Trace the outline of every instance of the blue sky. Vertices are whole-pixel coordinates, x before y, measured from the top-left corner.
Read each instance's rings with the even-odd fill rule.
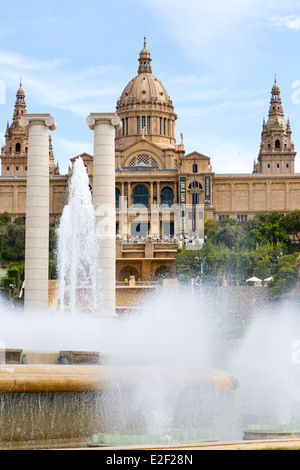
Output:
[[[66,0],[62,1],[16,0],[7,3],[2,0],[1,11],[2,22],[0,33],[0,146],[4,144],[4,136],[7,120],[11,121],[15,97],[21,75],[26,96],[28,112],[50,112],[57,122],[58,128],[52,135],[54,151],[62,173],[67,171],[70,158],[85,151],[92,153],[93,135],[85,121],[90,112],[113,112],[124,87],[137,73],[139,53],[143,46],[143,37],[147,35],[147,45],[151,53],[153,75],[162,81],[172,99],[178,118],[176,125],[176,137],[179,144],[182,132],[187,153],[196,150],[211,157],[215,173],[251,173],[254,159],[258,155],[263,117],[267,118],[271,91],[275,73],[280,87],[285,117],[290,119],[296,151],[300,152],[300,64],[299,57],[300,35],[300,2],[276,0],[263,2],[259,0],[184,0],[134,0],[107,2],[100,0]],[[296,171],[300,173],[300,154],[296,164]]]

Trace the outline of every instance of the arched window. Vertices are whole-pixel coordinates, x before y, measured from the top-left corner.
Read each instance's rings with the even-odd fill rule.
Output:
[[[169,206],[170,208],[173,204],[174,200],[174,194],[172,188],[168,187],[166,187],[162,189],[161,194],[161,202],[162,206],[164,204]]]
[[[149,199],[148,190],[145,186],[139,185],[134,190],[133,195],[133,199],[134,205],[144,206],[148,208]]]
[[[195,188],[201,190],[203,189],[201,184],[197,182],[194,182],[189,185],[189,189],[193,189]]]
[[[193,164],[193,165],[192,169],[193,173],[198,173],[198,165],[197,164]]]
[[[151,118],[149,115],[147,118],[147,134],[151,134]]]
[[[276,140],[275,143],[275,149],[280,149],[280,140]]]
[[[119,209],[120,207],[120,200],[121,194],[119,188],[116,187],[115,190],[116,207],[116,209]]]
[[[137,116],[137,133],[139,136],[141,132],[140,123],[140,116]]]
[[[17,143],[16,146],[16,151],[18,154],[21,150],[21,147],[20,143]]]
[[[148,155],[139,155],[137,156],[132,158],[128,164],[127,166],[129,167],[142,166],[148,166],[154,168],[158,168],[158,164],[156,160]]]
[[[142,133],[144,133],[144,128],[146,131],[146,117],[144,116],[142,116]]]

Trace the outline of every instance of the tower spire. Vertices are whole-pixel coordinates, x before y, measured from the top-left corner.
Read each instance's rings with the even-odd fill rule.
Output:
[[[148,73],[152,74],[151,61],[152,61],[150,53],[146,46],[146,37],[144,37],[144,47],[140,53],[139,59],[139,63],[138,74],[144,73]]]
[[[22,80],[20,76],[20,85],[16,95],[16,99],[13,117],[13,121],[12,126],[15,127],[22,127],[20,123],[21,118],[26,112],[26,108],[25,93],[22,87]]]
[[[271,98],[269,112],[269,118],[268,123],[277,121],[280,123],[285,125],[284,119],[284,115],[280,93],[280,89],[277,83],[276,75],[275,74],[274,83],[274,84],[271,91]]]

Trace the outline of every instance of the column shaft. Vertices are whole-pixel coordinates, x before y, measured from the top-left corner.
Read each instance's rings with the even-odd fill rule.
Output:
[[[86,119],[89,126],[94,132],[94,153],[93,176],[93,201],[96,213],[96,220],[97,234],[99,242],[99,262],[101,270],[101,278],[99,284],[99,288],[102,294],[103,308],[103,314],[110,315],[115,315],[115,294],[116,272],[116,216],[115,193],[115,128],[120,125],[120,118],[115,114],[112,113],[108,114],[92,114]]]
[[[22,125],[26,128],[28,133],[28,159],[26,205],[25,259],[25,303],[24,305],[26,310],[48,310],[48,282],[49,260],[49,126],[53,131],[56,126],[53,119],[50,115],[33,115],[27,114],[22,120]]]

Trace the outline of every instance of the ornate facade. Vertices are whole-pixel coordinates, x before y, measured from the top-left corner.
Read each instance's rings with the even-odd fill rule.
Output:
[[[300,175],[294,173],[295,150],[291,138],[290,120],[285,121],[279,89],[276,79],[272,89],[268,121],[264,120],[258,157],[254,164],[253,174],[215,174],[212,167],[211,158],[196,151],[186,155],[183,140],[176,144],[175,135],[176,113],[171,99],[162,83],[152,73],[151,56],[145,42],[139,57],[138,73],[125,87],[117,103],[116,110],[122,121],[122,129],[117,131],[115,141],[117,240],[117,280],[123,281],[133,275],[138,279],[149,280],[161,273],[170,275],[173,270],[177,247],[176,243],[157,243],[152,240],[179,233],[179,223],[170,209],[168,223],[165,222],[163,211],[150,209],[164,207],[166,212],[173,204],[202,205],[204,209],[204,220],[232,217],[240,221],[253,217],[257,212],[276,211],[287,213],[300,207]],[[12,124],[7,126],[4,146],[1,153],[2,173],[0,180],[0,212],[8,211],[13,219],[19,216],[25,217],[25,209],[27,148],[25,132],[20,124],[20,117],[26,113],[25,94],[21,85],[17,95]],[[49,166],[50,188],[50,216],[54,217],[62,212],[66,199],[68,181],[72,172],[72,165],[77,156],[73,158],[67,175],[60,175],[50,145]],[[87,168],[90,179],[91,191],[93,187],[93,157],[86,153],[81,155]],[[124,203],[126,208],[144,206],[145,211],[124,213]],[[130,237],[137,237],[136,243],[128,243]]]

